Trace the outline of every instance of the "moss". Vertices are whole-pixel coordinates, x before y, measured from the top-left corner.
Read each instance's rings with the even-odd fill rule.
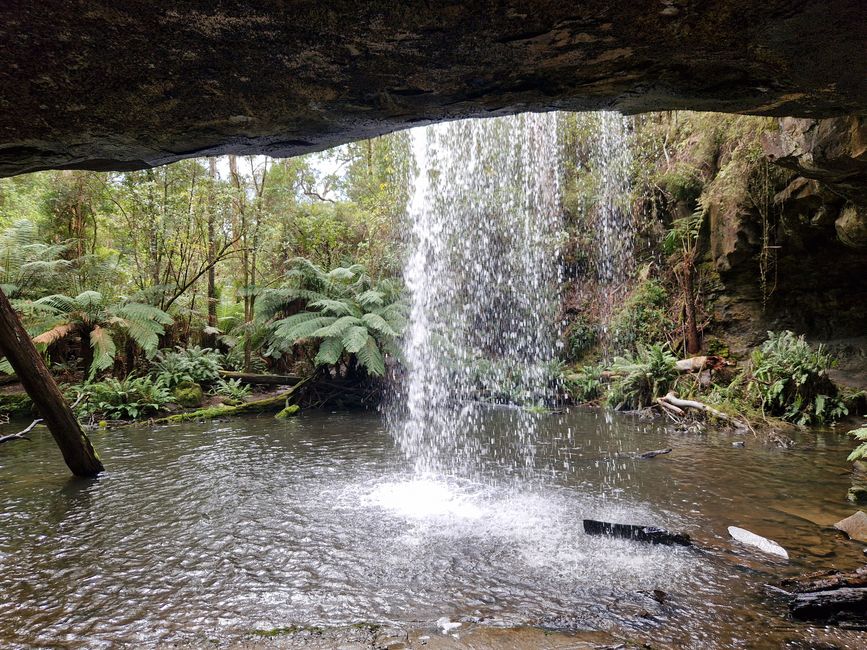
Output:
[[[275,419],[285,419],[297,415],[301,408],[296,404],[292,404],[287,406],[275,415]]]
[[[729,346],[722,339],[711,337],[705,338],[705,343],[707,354],[719,356],[724,358],[728,358],[732,355]]]
[[[15,393],[11,394],[4,394],[0,395],[0,413],[7,414],[11,416],[24,415],[31,415],[33,411],[33,403],[29,396],[25,393]]]
[[[189,408],[200,406],[204,398],[203,390],[199,384],[190,381],[186,381],[178,384],[174,390],[173,395],[175,401],[178,405]]]
[[[171,415],[156,421],[156,423],[177,423],[200,420],[206,420],[216,418],[225,415],[235,414],[237,408],[221,405],[197,410],[190,412]]]

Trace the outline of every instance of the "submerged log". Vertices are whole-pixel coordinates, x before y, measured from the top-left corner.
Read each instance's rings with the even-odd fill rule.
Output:
[[[105,469],[102,464],[74,414],[21,323],[4,292],[0,289],[0,350],[6,357],[60,449],[66,463],[74,475],[87,477],[95,476]]]
[[[271,385],[275,386],[286,385],[291,386],[300,382],[302,378],[297,376],[287,375],[279,375],[259,374],[228,371],[220,371],[220,377],[224,379],[237,379],[244,383],[255,385]]]
[[[654,450],[645,452],[638,454],[638,459],[651,459],[656,457],[656,456],[668,454],[672,452],[672,448],[665,448],[667,449]]]
[[[693,545],[688,534],[673,533],[658,527],[605,522],[589,519],[583,519],[584,532],[589,535],[600,535],[616,537],[654,544],[689,546]]]

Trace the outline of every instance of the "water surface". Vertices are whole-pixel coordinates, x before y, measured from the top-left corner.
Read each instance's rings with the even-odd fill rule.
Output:
[[[486,436],[504,414],[496,410],[483,419],[475,447],[492,459],[471,477],[420,476],[389,438],[379,417],[372,414],[307,414],[286,422],[264,417],[151,429],[139,427],[94,434],[94,441],[109,471],[96,481],[71,480],[44,428],[32,441],[7,444],[0,453],[0,647],[149,647],[174,642],[232,642],[255,630],[291,625],[330,625],[369,621],[426,626],[440,618],[481,620],[488,625],[541,624],[559,629],[600,630],[682,647],[808,647],[821,631],[787,620],[783,606],[762,594],[761,584],[810,570],[854,567],[864,560],[860,547],[823,526],[852,512],[844,497],[850,479],[844,456],[850,443],[838,434],[805,435],[794,451],[765,447],[748,438],[746,449],[732,448],[730,436],[682,434],[627,416],[584,411],[539,417],[534,474],[499,463],[498,442]],[[585,536],[580,523],[586,517],[665,526],[690,533],[702,550],[661,547]],[[790,551],[789,563],[754,554],[729,542],[725,527],[735,524],[776,539]],[[672,446],[674,453],[647,461],[636,460],[631,453]],[[841,647],[859,647],[857,632],[830,631]],[[662,605],[652,597],[654,588],[667,593]]]

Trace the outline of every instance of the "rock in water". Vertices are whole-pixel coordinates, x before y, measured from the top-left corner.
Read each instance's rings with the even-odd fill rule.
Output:
[[[763,552],[779,556],[788,559],[789,557],[787,551],[775,541],[765,538],[740,527],[730,526],[727,531],[733,539],[743,544],[757,548]]]
[[[858,541],[867,543],[867,514],[860,510],[852,515],[834,524],[835,528],[844,532],[851,539]]]
[[[688,546],[692,545],[689,535],[673,533],[658,527],[614,523],[584,519],[583,524],[585,533],[589,535],[604,535],[628,539],[655,544]]]

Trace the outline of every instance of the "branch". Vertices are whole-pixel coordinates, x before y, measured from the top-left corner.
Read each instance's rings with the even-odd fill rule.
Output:
[[[675,409],[683,413],[684,409],[692,409],[707,413],[740,429],[750,428],[741,421],[730,416],[716,409],[696,400],[687,400],[678,398],[673,392],[669,392],[663,397],[657,398],[657,403],[667,411],[676,412]]]
[[[22,439],[30,441],[30,438],[26,437],[26,434],[33,430],[37,425],[43,421],[41,418],[35,420],[27,427],[23,430],[17,433],[7,435],[0,437],[0,444],[17,440]]]

